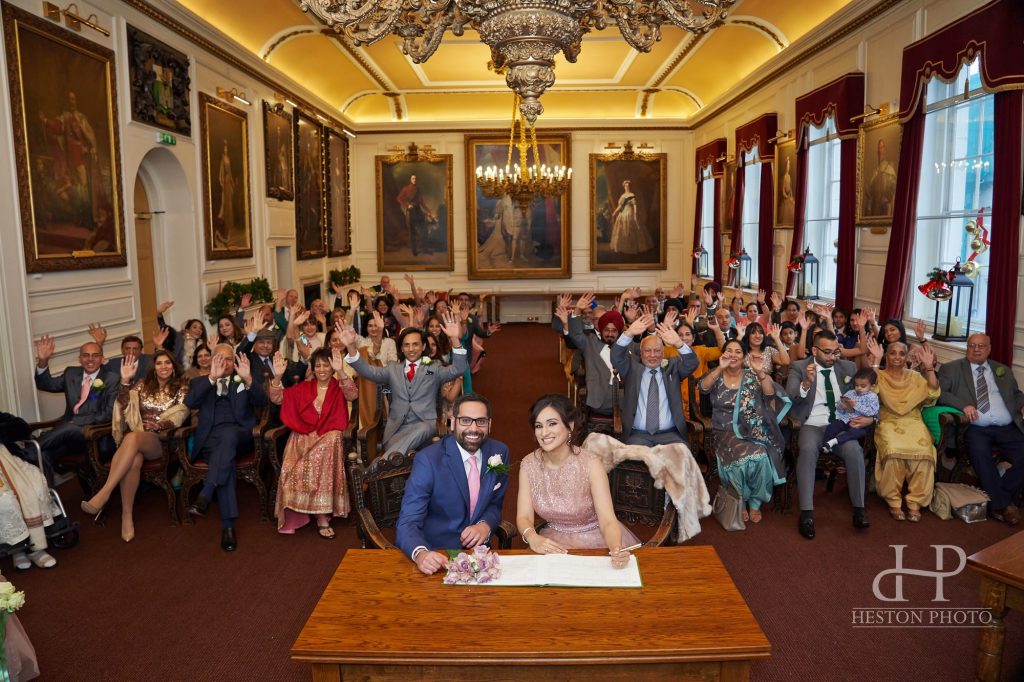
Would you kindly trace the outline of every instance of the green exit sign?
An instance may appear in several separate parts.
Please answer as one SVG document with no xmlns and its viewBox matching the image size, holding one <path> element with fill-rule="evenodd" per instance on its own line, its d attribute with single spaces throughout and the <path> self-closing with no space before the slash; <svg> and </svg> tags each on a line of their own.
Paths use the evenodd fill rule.
<svg viewBox="0 0 1024 682">
<path fill-rule="evenodd" d="M 173 134 L 165 132 L 158 132 L 157 135 L 157 142 L 161 144 L 173 146 L 176 145 L 177 139 Z"/>
</svg>

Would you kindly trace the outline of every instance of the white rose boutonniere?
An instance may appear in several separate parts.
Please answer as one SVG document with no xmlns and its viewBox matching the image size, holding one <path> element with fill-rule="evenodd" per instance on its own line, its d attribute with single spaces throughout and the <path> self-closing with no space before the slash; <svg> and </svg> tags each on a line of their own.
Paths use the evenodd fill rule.
<svg viewBox="0 0 1024 682">
<path fill-rule="evenodd" d="M 105 382 L 98 378 L 93 381 L 91 385 L 93 389 L 99 390 L 103 390 L 106 386 Z"/>
<path fill-rule="evenodd" d="M 663 359 L 660 365 L 661 369 L 666 369 L 669 363 L 668 359 Z"/>
<path fill-rule="evenodd" d="M 232 379 L 234 383 L 241 383 L 242 381 L 241 377 L 239 375 L 235 374 Z"/>
<path fill-rule="evenodd" d="M 509 466 L 504 463 L 501 454 L 494 454 L 488 458 L 486 471 L 495 473 L 501 475 L 507 475 L 509 472 Z"/>
<path fill-rule="evenodd" d="M 433 361 L 429 356 L 425 356 L 421 358 L 421 364 L 425 366 L 429 366 Z"/>
</svg>

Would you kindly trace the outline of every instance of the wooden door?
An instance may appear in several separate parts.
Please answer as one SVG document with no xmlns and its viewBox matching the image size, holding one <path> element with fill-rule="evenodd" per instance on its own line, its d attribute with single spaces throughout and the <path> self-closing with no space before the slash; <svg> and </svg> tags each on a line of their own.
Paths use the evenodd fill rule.
<svg viewBox="0 0 1024 682">
<path fill-rule="evenodd" d="M 140 178 L 137 177 L 134 190 L 136 259 L 136 268 L 140 299 L 142 334 L 147 350 L 151 344 L 150 339 L 156 328 L 156 292 L 153 259 L 151 220 L 148 196 Z"/>
</svg>

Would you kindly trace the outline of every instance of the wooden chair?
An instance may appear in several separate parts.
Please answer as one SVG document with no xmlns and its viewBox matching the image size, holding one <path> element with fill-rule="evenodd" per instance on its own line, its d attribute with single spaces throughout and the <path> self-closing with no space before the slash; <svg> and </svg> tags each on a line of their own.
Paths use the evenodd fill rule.
<svg viewBox="0 0 1024 682">
<path fill-rule="evenodd" d="M 157 434 L 161 442 L 161 453 L 159 458 L 144 461 L 141 470 L 141 479 L 163 490 L 166 495 L 172 526 L 180 526 L 174 489 L 171 483 L 171 464 L 173 460 L 173 448 L 174 430 L 162 431 Z M 101 437 L 112 435 L 112 426 L 91 427 L 95 437 L 88 441 L 88 458 L 96 477 L 97 485 L 102 486 L 108 478 L 112 462 L 102 460 L 98 444 Z"/>
<path fill-rule="evenodd" d="M 90 451 L 95 450 L 99 451 L 99 445 L 104 436 L 110 436 L 111 422 L 83 427 L 82 432 L 87 445 L 82 452 L 69 452 L 58 462 L 54 463 L 54 474 L 73 472 L 80 476 L 84 474 L 92 480 L 81 482 L 83 489 L 95 487 L 97 473 L 92 467 Z M 63 416 L 49 420 L 31 423 L 27 425 L 36 441 L 42 433 L 51 429 L 64 421 Z"/>
<path fill-rule="evenodd" d="M 674 505 L 668 497 L 664 489 L 657 489 L 645 463 L 638 461 L 627 460 L 620 463 L 608 473 L 613 504 L 617 518 L 625 524 L 638 524 L 655 527 L 654 535 L 643 544 L 645 548 L 657 547 L 667 544 L 672 544 L 676 522 L 677 513 Z"/>
<path fill-rule="evenodd" d="M 189 438 L 196 432 L 198 421 L 197 411 L 193 410 L 191 423 L 177 430 L 172 441 L 183 472 L 183 480 L 179 495 L 179 507 L 183 523 L 190 524 L 195 523 L 185 512 L 189 505 L 189 496 L 192 488 L 205 480 L 208 473 L 208 465 L 206 461 L 191 461 L 188 445 Z M 236 458 L 235 466 L 238 477 L 256 487 L 260 502 L 260 521 L 269 521 L 267 510 L 267 490 L 260 474 L 262 455 L 261 439 L 267 423 L 269 412 L 266 406 L 256 408 L 257 424 L 252 428 L 253 448 L 250 452 Z"/>
<path fill-rule="evenodd" d="M 349 454 L 349 478 L 352 495 L 352 505 L 358 521 L 358 530 L 362 548 L 398 549 L 383 533 L 381 529 L 394 527 L 399 519 L 406 481 L 411 473 L 416 451 L 405 454 L 395 452 L 376 458 L 367 466 L 361 463 L 355 452 Z M 517 531 L 513 524 L 504 520 L 494 532 L 499 549 L 508 549 Z"/>
</svg>

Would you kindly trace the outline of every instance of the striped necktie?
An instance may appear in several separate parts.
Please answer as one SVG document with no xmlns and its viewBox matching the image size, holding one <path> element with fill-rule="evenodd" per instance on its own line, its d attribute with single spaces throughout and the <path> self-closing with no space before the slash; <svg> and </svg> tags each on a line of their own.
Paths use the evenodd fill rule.
<svg viewBox="0 0 1024 682">
<path fill-rule="evenodd" d="M 660 412 L 659 389 L 657 379 L 657 370 L 650 368 L 650 378 L 647 398 L 646 421 L 646 428 L 649 434 L 653 435 L 658 432 L 660 425 Z"/>
<path fill-rule="evenodd" d="M 989 389 L 985 374 L 985 367 L 981 366 L 976 369 L 977 376 L 976 383 L 977 405 L 977 410 L 982 413 L 987 413 L 990 408 Z"/>
</svg>

